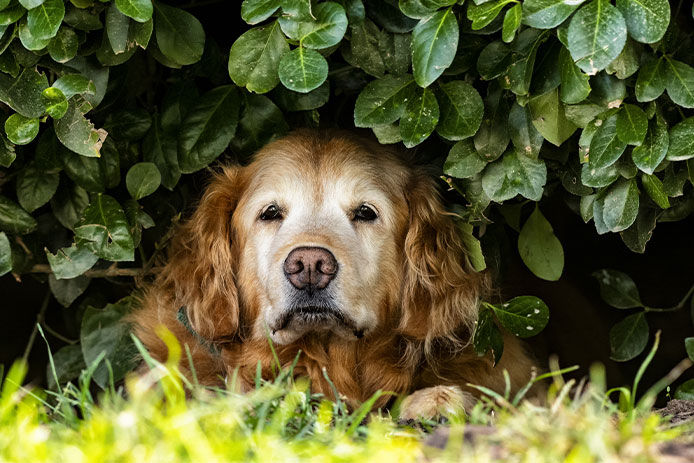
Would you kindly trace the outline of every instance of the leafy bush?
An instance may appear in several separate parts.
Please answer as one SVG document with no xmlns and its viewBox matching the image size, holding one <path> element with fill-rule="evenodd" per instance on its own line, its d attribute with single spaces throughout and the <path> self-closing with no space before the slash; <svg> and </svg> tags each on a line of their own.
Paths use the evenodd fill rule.
<svg viewBox="0 0 694 463">
<path fill-rule="evenodd" d="M 456 195 L 461 228 L 477 271 L 487 267 L 480 238 L 493 221 L 518 230 L 518 252 L 527 266 L 538 278 L 559 280 L 564 267 L 563 247 L 541 209 L 542 199 L 566 194 L 569 206 L 587 222 L 592 220 L 598 234 L 618 233 L 631 251 L 643 252 L 657 222 L 682 220 L 694 210 L 694 116 L 694 79 L 691 12 L 662 0 L 467 0 L 340 0 L 244 0 L 239 15 L 249 26 L 229 37 L 239 10 L 222 2 L 165 3 L 149 0 L 0 0 L 0 97 L 5 131 L 0 131 L 0 273 L 47 275 L 52 294 L 66 308 L 81 296 L 81 345 L 71 345 L 58 352 L 67 378 L 104 349 L 115 353 L 126 336 L 115 322 L 128 309 L 126 301 L 98 310 L 109 300 L 100 294 L 113 288 L 91 279 L 144 276 L 152 271 L 170 235 L 170 226 L 195 196 L 204 169 L 223 157 L 242 161 L 266 142 L 297 126 L 353 126 L 371 129 L 381 143 L 401 143 L 410 148 L 424 143 L 420 155 L 433 159 L 444 149 L 443 178 Z M 500 353 L 497 323 L 506 326 L 503 307 L 486 304 L 475 341 L 478 351 Z M 118 378 L 130 365 L 111 361 Z M 103 386 L 108 377 L 105 371 L 95 376 Z M 204 16 L 205 27 L 189 10 Z"/>
</svg>

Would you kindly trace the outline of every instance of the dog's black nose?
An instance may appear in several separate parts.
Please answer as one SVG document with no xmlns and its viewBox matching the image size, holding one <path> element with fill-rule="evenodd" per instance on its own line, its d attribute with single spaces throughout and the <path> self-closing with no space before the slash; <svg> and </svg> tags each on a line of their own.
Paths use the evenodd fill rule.
<svg viewBox="0 0 694 463">
<path fill-rule="evenodd" d="M 307 290 L 310 295 L 316 290 L 324 289 L 336 275 L 338 268 L 337 262 L 333 254 L 327 249 L 320 247 L 299 247 L 292 250 L 287 257 L 283 265 L 285 276 L 294 287 L 300 290 Z"/>
</svg>

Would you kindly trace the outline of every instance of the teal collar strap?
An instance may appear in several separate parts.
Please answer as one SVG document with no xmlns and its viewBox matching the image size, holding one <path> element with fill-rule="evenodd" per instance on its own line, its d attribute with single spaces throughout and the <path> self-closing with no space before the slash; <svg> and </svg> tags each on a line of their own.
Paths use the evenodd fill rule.
<svg viewBox="0 0 694 463">
<path fill-rule="evenodd" d="M 187 314 L 187 310 L 186 306 L 181 306 L 177 313 L 177 319 L 196 340 L 199 344 L 207 349 L 211 354 L 216 355 L 220 355 L 220 349 L 210 341 L 199 334 L 192 326 L 189 319 Z"/>
</svg>

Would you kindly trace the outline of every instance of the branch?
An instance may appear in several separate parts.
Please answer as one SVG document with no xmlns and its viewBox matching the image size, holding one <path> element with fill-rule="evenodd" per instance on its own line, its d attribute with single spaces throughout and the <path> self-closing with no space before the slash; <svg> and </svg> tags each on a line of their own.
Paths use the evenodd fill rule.
<svg viewBox="0 0 694 463">
<path fill-rule="evenodd" d="M 93 278 L 124 277 L 136 277 L 157 272 L 161 270 L 161 267 L 141 268 L 119 268 L 113 266 L 105 269 L 96 269 L 88 270 L 84 273 L 82 275 Z M 36 264 L 26 273 L 42 273 L 49 274 L 53 273 L 49 265 L 47 264 Z"/>
</svg>

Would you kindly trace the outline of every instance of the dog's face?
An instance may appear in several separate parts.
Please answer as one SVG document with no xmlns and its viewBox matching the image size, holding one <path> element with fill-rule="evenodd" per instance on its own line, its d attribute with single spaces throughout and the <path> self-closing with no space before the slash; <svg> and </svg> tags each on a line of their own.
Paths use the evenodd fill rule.
<svg viewBox="0 0 694 463">
<path fill-rule="evenodd" d="M 193 328 L 204 337 L 224 343 L 229 337 L 263 339 L 269 334 L 275 343 L 288 344 L 304 336 L 322 335 L 323 339 L 391 339 L 396 335 L 431 345 L 434 338 L 464 342 L 476 318 L 481 279 L 468 271 L 462 241 L 452 216 L 443 207 L 433 179 L 382 146 L 344 134 L 300 131 L 263 147 L 250 165 L 225 167 L 213 179 L 190 220 L 177 235 L 165 279 L 173 283 L 177 306 L 186 306 Z"/>
<path fill-rule="evenodd" d="M 326 143 L 298 145 L 293 142 L 278 142 L 266 148 L 246 170 L 247 182 L 233 215 L 236 235 L 240 237 L 239 275 L 241 298 L 260 310 L 255 319 L 254 335 L 264 337 L 268 331 L 272 340 L 279 344 L 287 344 L 309 333 L 327 333 L 349 339 L 367 337 L 388 315 L 388 308 L 398 297 L 398 275 L 403 269 L 402 245 L 408 210 L 404 189 L 408 180 L 407 171 L 396 159 L 388 156 L 379 157 L 364 145 L 337 139 Z"/>
</svg>

